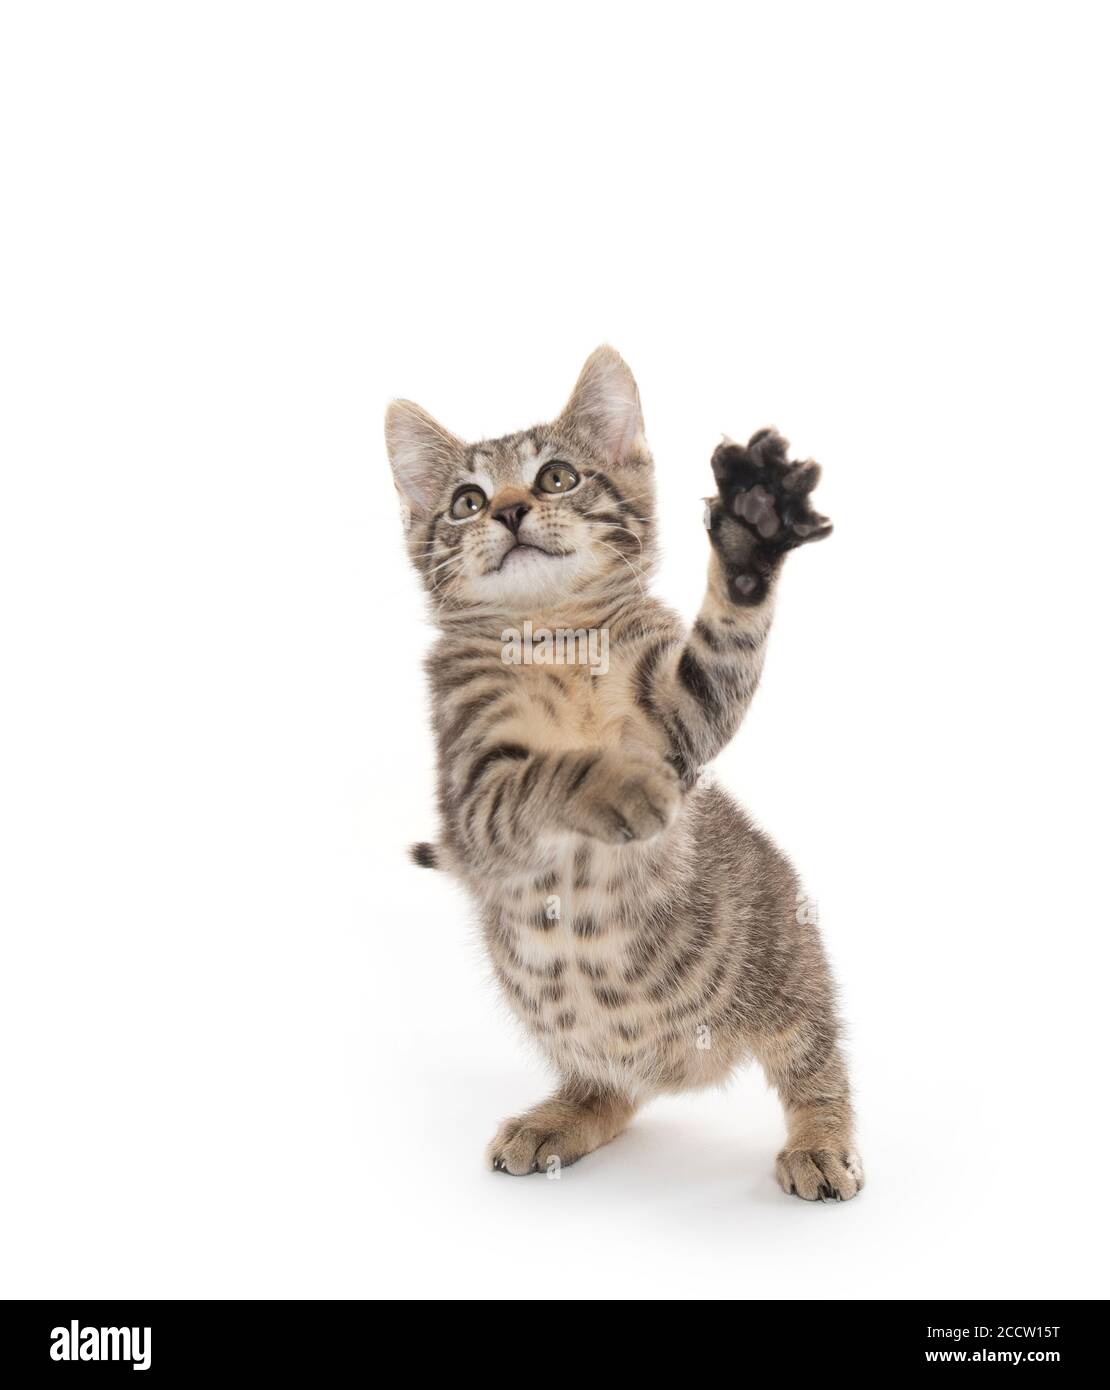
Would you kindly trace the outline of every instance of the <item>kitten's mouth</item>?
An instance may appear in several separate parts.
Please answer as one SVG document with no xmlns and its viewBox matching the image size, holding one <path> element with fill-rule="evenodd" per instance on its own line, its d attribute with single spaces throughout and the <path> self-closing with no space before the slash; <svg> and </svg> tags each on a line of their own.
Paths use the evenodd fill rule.
<svg viewBox="0 0 1110 1390">
<path fill-rule="evenodd" d="M 518 541 L 507 549 L 496 566 L 489 573 L 501 572 L 510 562 L 518 563 L 530 553 L 536 554 L 552 558 L 559 558 L 573 552 L 552 552 L 530 542 Z M 518 557 L 516 561 L 512 561 L 513 556 Z"/>
</svg>

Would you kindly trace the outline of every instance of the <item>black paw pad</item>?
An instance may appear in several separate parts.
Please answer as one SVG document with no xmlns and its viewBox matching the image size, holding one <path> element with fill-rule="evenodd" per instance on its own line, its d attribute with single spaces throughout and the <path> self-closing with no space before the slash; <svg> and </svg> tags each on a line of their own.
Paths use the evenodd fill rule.
<svg viewBox="0 0 1110 1390">
<path fill-rule="evenodd" d="M 744 446 L 726 439 L 713 454 L 712 465 L 719 496 L 710 503 L 710 535 L 724 563 L 732 595 L 738 602 L 755 603 L 762 600 L 786 551 L 825 537 L 832 531 L 831 522 L 813 510 L 809 498 L 820 477 L 820 467 L 813 461 L 789 462 L 787 441 L 773 430 L 760 430 Z"/>
<path fill-rule="evenodd" d="M 775 507 L 775 500 L 771 493 L 759 483 L 747 491 L 737 491 L 731 499 L 731 510 L 734 515 L 749 523 L 761 538 L 768 539 L 781 531 L 781 523 Z"/>
</svg>

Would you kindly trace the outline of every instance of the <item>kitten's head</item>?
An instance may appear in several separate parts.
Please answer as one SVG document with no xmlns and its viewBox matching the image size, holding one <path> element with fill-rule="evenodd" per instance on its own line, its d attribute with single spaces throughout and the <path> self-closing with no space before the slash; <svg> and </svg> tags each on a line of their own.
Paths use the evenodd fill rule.
<svg viewBox="0 0 1110 1390">
<path fill-rule="evenodd" d="M 393 401 L 386 416 L 386 445 L 404 510 L 410 556 L 440 612 L 516 615 L 553 610 L 585 597 L 606 598 L 637 587 L 654 563 L 652 464 L 644 436 L 638 389 L 626 364 L 612 348 L 602 346 L 587 361 L 567 405 L 557 421 L 499 439 L 469 445 L 448 432 L 419 407 L 407 401 Z"/>
</svg>

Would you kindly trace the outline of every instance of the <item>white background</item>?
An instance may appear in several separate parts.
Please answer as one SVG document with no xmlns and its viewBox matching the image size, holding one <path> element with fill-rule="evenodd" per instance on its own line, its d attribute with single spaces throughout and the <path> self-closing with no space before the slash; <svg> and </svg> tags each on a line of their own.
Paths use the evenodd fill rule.
<svg viewBox="0 0 1110 1390">
<path fill-rule="evenodd" d="M 891 1297 L 1106 1296 L 1105 558 L 1107 538 L 1105 44 L 1097 5 L 210 4 L 5 5 L 0 23 L 3 459 L 0 535 L 3 958 L 0 973 L 0 1292 L 10 1296 Z M 481 1151 L 500 1118 L 542 1096 L 547 1081 L 497 1001 L 458 890 L 407 863 L 405 845 L 434 834 L 431 747 L 419 660 L 427 640 L 421 598 L 405 563 L 380 429 L 389 396 L 412 395 L 461 435 L 503 434 L 558 411 L 587 352 L 609 340 L 637 372 L 656 458 L 666 559 L 658 590 L 691 615 L 705 576 L 701 498 L 716 437 L 774 422 L 827 469 L 819 496 L 837 534 L 789 564 L 762 691 L 719 772 L 807 876 L 843 990 L 870 1185 L 858 1202 L 821 1208 L 782 1197 L 770 1176 L 782 1120 L 758 1073 L 716 1092 L 654 1104 L 618 1142 L 552 1181 L 486 1174 Z"/>
</svg>

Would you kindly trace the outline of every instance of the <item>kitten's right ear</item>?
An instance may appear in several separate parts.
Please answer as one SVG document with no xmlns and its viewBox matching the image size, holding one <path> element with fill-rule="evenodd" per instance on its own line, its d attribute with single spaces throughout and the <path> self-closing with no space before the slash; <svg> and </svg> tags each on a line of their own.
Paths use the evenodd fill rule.
<svg viewBox="0 0 1110 1390">
<path fill-rule="evenodd" d="M 419 517 L 429 516 L 445 484 L 465 461 L 465 445 L 414 403 L 406 400 L 393 400 L 386 411 L 385 432 L 387 450 L 396 485 L 406 505 Z"/>
</svg>

